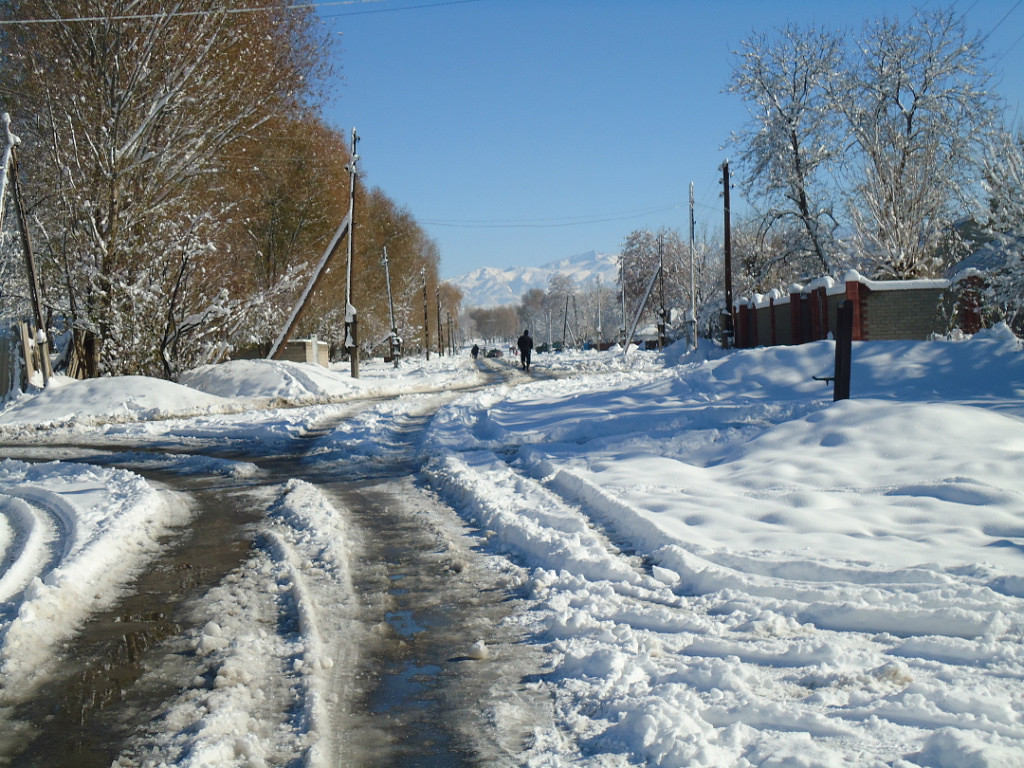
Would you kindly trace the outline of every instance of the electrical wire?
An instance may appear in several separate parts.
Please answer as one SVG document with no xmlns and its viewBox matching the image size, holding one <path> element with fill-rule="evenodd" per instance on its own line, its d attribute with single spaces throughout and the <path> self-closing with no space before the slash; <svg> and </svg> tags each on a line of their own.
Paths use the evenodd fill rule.
<svg viewBox="0 0 1024 768">
<path fill-rule="evenodd" d="M 341 18 L 351 16 L 373 14 L 401 12 L 401 11 L 425 9 L 465 4 L 479 2 L 483 0 L 444 0 L 440 2 L 424 3 L 413 5 L 390 8 L 377 8 L 329 14 L 320 14 L 320 18 L 325 19 Z"/>
<path fill-rule="evenodd" d="M 281 10 L 305 10 L 341 6 L 353 6 L 387 2 L 390 0 L 320 0 L 316 2 L 296 3 L 281 7 L 265 6 L 140 14 L 130 14 L 111 16 L 88 16 L 57 18 L 29 19 L 8 19 L 0 20 L 0 26 L 18 26 L 71 23 L 89 23 L 119 21 L 137 21 L 151 19 L 184 18 L 206 16 L 257 13 Z M 440 2 L 393 8 L 385 8 L 321 15 L 321 18 L 336 18 L 344 16 L 412 10 L 477 2 L 482 0 L 444 0 Z"/>
<path fill-rule="evenodd" d="M 604 214 L 546 219 L 470 220 L 418 219 L 421 224 L 434 226 L 464 228 L 546 228 L 565 227 L 626 220 L 685 207 L 688 203 L 675 203 L 669 205 L 633 211 Z"/>
<path fill-rule="evenodd" d="M 1018 0 L 1009 10 L 982 39 L 983 42 L 988 40 L 991 36 L 1006 20 L 1024 1 L 1024 0 Z"/>
</svg>

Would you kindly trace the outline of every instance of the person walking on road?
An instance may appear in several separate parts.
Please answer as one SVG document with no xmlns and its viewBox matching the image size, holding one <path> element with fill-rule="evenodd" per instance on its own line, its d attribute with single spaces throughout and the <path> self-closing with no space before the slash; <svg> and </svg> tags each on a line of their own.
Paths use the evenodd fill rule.
<svg viewBox="0 0 1024 768">
<path fill-rule="evenodd" d="M 534 344 L 527 328 L 517 342 L 517 346 L 519 350 L 520 357 L 523 370 L 529 372 L 531 361 L 531 355 Z"/>
<path fill-rule="evenodd" d="M 471 350 L 471 356 L 475 361 L 478 357 L 480 350 L 479 346 L 476 344 L 474 344 Z"/>
</svg>

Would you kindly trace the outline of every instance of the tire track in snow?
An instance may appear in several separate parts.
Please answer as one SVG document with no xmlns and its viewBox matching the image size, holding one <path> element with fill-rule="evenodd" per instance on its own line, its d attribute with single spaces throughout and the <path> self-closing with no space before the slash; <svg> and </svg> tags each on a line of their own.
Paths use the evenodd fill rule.
<svg viewBox="0 0 1024 768">
<path fill-rule="evenodd" d="M 0 562 L 0 602 L 20 603 L 16 596 L 25 589 L 33 577 L 51 568 L 56 554 L 51 555 L 49 568 L 44 565 L 47 559 L 49 541 L 56 536 L 45 514 L 37 507 L 30 505 L 21 499 L 10 497 L 0 501 L 0 513 L 12 534 L 9 539 Z"/>
<path fill-rule="evenodd" d="M 813 698 L 816 691 L 843 690 L 834 700 L 855 699 L 858 688 L 874 691 L 868 702 L 795 714 L 768 706 L 769 715 L 744 712 L 741 717 L 708 716 L 720 728 L 736 722 L 765 729 L 807 731 L 817 738 L 855 737 L 851 727 L 873 720 L 910 733 L 963 725 L 965 711 L 985 712 L 982 722 L 971 725 L 996 737 L 1024 738 L 1024 721 L 1019 710 L 985 706 L 981 692 L 975 702 L 954 701 L 942 694 L 942 678 L 954 675 L 970 678 L 973 691 L 992 691 L 994 700 L 1004 701 L 1021 678 L 1024 665 L 1018 646 L 998 642 L 1000 633 L 1013 629 L 992 604 L 1000 605 L 1008 616 L 1019 611 L 1022 600 L 993 596 L 985 576 L 940 573 L 927 566 L 891 571 L 851 564 L 841 569 L 824 568 L 825 573 L 808 573 L 805 564 L 797 563 L 797 572 L 789 575 L 785 561 L 768 570 L 753 557 L 705 558 L 677 544 L 662 545 L 663 535 L 650 521 L 578 473 L 527 459 L 523 470 L 564 501 L 629 548 L 649 552 L 653 567 L 678 578 L 676 591 L 698 596 L 710 617 L 720 616 L 729 626 L 727 635 L 697 637 L 679 653 L 694 659 L 732 659 L 759 670 L 762 684 L 774 679 L 772 697 Z M 765 633 L 794 638 L 774 651 L 765 649 Z M 845 673 L 813 671 L 851 663 L 863 671 Z M 752 566 L 748 572 L 736 569 L 746 562 Z"/>
<path fill-rule="evenodd" d="M 892 570 L 851 563 L 808 564 L 765 553 L 731 553 L 671 540 L 646 517 L 579 473 L 547 463 L 543 450 L 494 444 L 486 413 L 502 395 L 461 403 L 436 423 L 429 480 L 453 506 L 494 535 L 489 546 L 531 566 L 534 573 L 533 594 L 548 611 L 543 639 L 557 660 L 546 685 L 554 694 L 559 717 L 552 740 L 565 744 L 565 755 L 617 750 L 622 743 L 643 744 L 639 758 L 656 765 L 724 765 L 746 758 L 768 759 L 779 732 L 801 733 L 830 746 L 821 755 L 868 753 L 902 759 L 928 730 L 964 726 L 989 732 L 992 738 L 1024 736 L 1024 692 L 1014 689 L 1024 674 L 1024 662 L 1012 642 L 1000 642 L 1001 633 L 1012 632 L 1022 601 L 1013 597 L 992 599 L 992 592 L 1013 593 L 1012 585 L 987 584 L 985 574 L 943 572 L 928 566 Z M 943 693 L 949 676 L 967 678 L 964 688 L 993 692 L 994 700 L 1018 702 L 1012 709 L 986 706 L 981 699 L 957 703 Z M 633 580 L 649 575 L 664 583 L 671 604 L 659 612 L 641 599 L 628 599 Z M 761 733 L 737 740 L 735 729 Z M 630 561 L 630 552 L 645 552 L 643 562 Z M 904 638 L 890 633 L 897 626 L 908 630 Z"/>
<path fill-rule="evenodd" d="M 74 544 L 76 533 L 76 525 L 74 511 L 61 496 L 46 489 L 27 487 L 6 490 L 6 498 L 0 501 L 0 512 L 14 532 L 14 536 L 0 563 L 0 601 L 8 601 L 26 588 L 35 577 L 44 577 L 68 557 Z"/>
</svg>

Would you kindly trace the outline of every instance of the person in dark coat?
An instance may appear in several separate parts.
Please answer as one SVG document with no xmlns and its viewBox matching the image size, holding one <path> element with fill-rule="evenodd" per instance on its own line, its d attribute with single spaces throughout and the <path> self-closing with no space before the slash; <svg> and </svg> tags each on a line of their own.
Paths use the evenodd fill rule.
<svg viewBox="0 0 1024 768">
<path fill-rule="evenodd" d="M 474 344 L 471 350 L 471 355 L 474 360 L 477 359 L 480 349 L 478 345 Z"/>
<path fill-rule="evenodd" d="M 531 355 L 534 344 L 533 340 L 528 330 L 524 330 L 524 334 L 518 338 L 517 345 L 519 351 L 522 367 L 526 371 L 530 371 Z"/>
</svg>

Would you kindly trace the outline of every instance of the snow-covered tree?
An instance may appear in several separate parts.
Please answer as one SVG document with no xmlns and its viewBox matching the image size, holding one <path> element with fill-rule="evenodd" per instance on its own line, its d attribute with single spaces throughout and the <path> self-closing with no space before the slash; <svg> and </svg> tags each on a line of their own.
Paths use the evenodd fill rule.
<svg viewBox="0 0 1024 768">
<path fill-rule="evenodd" d="M 640 322 L 654 322 L 661 305 L 663 292 L 666 309 L 687 309 L 690 305 L 689 298 L 688 241 L 684 241 L 678 230 L 663 227 L 657 231 L 643 229 L 635 230 L 628 235 L 621 246 L 620 287 L 625 284 L 627 323 L 631 321 L 648 284 L 660 265 L 664 267 L 663 279 L 659 278 Z"/>
<path fill-rule="evenodd" d="M 981 38 L 968 36 L 963 19 L 949 10 L 916 13 L 907 24 L 887 17 L 869 23 L 855 42 L 856 54 L 842 77 L 836 78 L 832 99 L 846 119 L 854 149 L 847 170 L 850 214 L 860 254 L 876 276 L 896 279 L 939 275 L 943 266 L 936 254 L 956 219 L 964 213 L 977 193 L 982 148 L 997 119 L 996 101 L 988 89 L 990 78 L 985 68 Z"/>
<path fill-rule="evenodd" d="M 205 332 L 235 309 L 228 292 L 232 253 L 216 224 L 226 222 L 236 201 L 227 192 L 234 151 L 261 129 L 271 115 L 296 111 L 311 92 L 325 58 L 312 9 L 272 0 L 256 12 L 239 0 L 178 0 L 170 5 L 154 0 L 20 0 L 0 10 L 5 20 L 37 23 L 4 25 L 0 39 L 5 75 L 0 97 L 24 142 L 22 168 L 39 235 L 41 261 L 49 282 L 48 304 L 100 339 L 97 372 L 171 373 L 201 357 Z"/>
<path fill-rule="evenodd" d="M 755 33 L 743 41 L 727 92 L 739 95 L 747 103 L 749 122 L 731 138 L 740 151 L 739 162 L 745 173 L 741 184 L 749 201 L 763 203 L 759 236 L 774 243 L 776 260 L 799 262 L 794 271 L 803 271 L 808 257 L 826 274 L 833 270 L 833 234 L 837 226 L 833 213 L 828 172 L 844 149 L 838 114 L 829 104 L 830 78 L 843 67 L 843 35 L 814 28 L 805 30 L 791 24 L 773 34 Z"/>
<path fill-rule="evenodd" d="M 993 241 L 986 247 L 999 256 L 984 276 L 983 311 L 991 320 L 1006 320 L 1019 333 L 1024 331 L 1024 132 L 1015 136 L 1004 132 L 993 141 L 986 156 L 985 186 L 988 205 L 978 218 L 986 218 Z"/>
<path fill-rule="evenodd" d="M 1001 132 L 993 137 L 985 155 L 985 174 L 986 208 L 981 215 L 989 221 L 991 229 L 997 232 L 1014 232 L 1024 235 L 1024 131 L 1015 135 L 1007 132 Z"/>
</svg>

